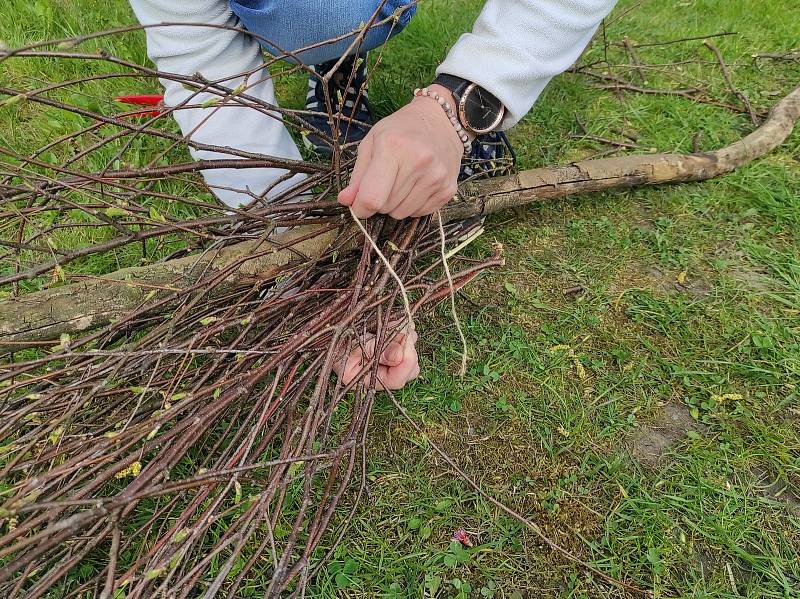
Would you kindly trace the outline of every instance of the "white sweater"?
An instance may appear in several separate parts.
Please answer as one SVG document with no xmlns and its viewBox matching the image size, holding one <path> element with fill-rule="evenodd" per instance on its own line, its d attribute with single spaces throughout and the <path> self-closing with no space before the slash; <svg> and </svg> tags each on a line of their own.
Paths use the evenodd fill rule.
<svg viewBox="0 0 800 599">
<path fill-rule="evenodd" d="M 471 32 L 461 36 L 436 71 L 458 76 L 477 83 L 497 96 L 508 109 L 502 128 L 512 127 L 528 112 L 551 78 L 567 69 L 579 56 L 602 20 L 617 0 L 487 0 Z M 253 38 L 230 30 L 199 27 L 167 26 L 146 29 L 148 54 L 160 71 L 184 74 L 200 73 L 208 79 L 227 79 L 224 84 L 234 89 L 243 81 L 235 74 L 255 71 L 263 62 L 260 46 Z M 293 159 L 300 158 L 298 149 L 280 120 L 252 109 L 226 106 L 175 111 L 175 116 L 184 134 L 195 141 Z M 239 26 L 238 19 L 231 11 L 227 0 L 130 0 L 139 21 L 144 25 L 173 22 Z M 213 169 L 204 171 L 205 180 L 223 202 L 236 207 L 251 200 L 241 189 L 260 194 L 286 172 L 273 169 Z M 165 103 L 174 107 L 193 93 L 176 83 L 162 80 L 166 88 Z M 272 80 L 265 80 L 246 92 L 277 105 Z M 231 158 L 228 154 L 192 150 L 195 159 Z M 281 183 L 267 194 L 271 197 L 295 181 Z M 247 82 L 251 85 L 268 74 L 263 70 Z M 195 105 L 204 101 L 201 97 L 190 101 Z"/>
</svg>

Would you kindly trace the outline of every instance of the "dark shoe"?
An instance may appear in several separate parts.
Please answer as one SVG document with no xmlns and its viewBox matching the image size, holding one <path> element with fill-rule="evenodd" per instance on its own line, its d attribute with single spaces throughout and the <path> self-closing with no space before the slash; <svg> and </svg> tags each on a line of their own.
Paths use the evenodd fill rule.
<svg viewBox="0 0 800 599">
<path fill-rule="evenodd" d="M 477 137 L 473 142 L 470 154 L 463 159 L 459 180 L 464 181 L 478 179 L 484 179 L 509 174 L 514 169 L 516 162 L 516 155 L 505 133 L 493 131 Z"/>
<path fill-rule="evenodd" d="M 343 61 L 328 83 L 328 92 L 334 115 L 334 123 L 338 123 L 339 136 L 337 141 L 340 145 L 356 143 L 362 140 L 368 131 L 373 119 L 366 91 L 366 55 L 349 57 Z M 330 138 L 333 138 L 333 129 L 329 121 L 322 76 L 333 68 L 337 60 L 310 67 L 320 76 L 309 76 L 306 109 L 317 114 L 303 116 L 306 122 Z M 306 147 L 324 155 L 332 155 L 332 147 L 330 142 L 313 130 L 302 138 Z"/>
</svg>

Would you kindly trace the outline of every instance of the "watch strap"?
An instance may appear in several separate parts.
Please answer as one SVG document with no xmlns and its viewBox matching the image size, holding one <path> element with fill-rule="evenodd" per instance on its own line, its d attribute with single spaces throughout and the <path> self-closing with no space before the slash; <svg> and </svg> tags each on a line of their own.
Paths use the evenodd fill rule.
<svg viewBox="0 0 800 599">
<path fill-rule="evenodd" d="M 442 86 L 449 90 L 457 101 L 459 101 L 464 91 L 472 83 L 469 81 L 458 76 L 442 73 L 435 77 L 434 83 Z"/>
</svg>

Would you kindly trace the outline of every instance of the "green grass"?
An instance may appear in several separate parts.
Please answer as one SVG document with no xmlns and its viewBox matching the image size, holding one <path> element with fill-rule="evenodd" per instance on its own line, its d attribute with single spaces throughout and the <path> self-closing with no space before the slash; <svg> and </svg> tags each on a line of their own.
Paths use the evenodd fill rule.
<svg viewBox="0 0 800 599">
<path fill-rule="evenodd" d="M 507 265 L 467 289 L 457 304 L 471 349 L 467 377 L 458 379 L 459 343 L 445 309 L 421 323 L 422 377 L 400 395 L 404 406 L 423 424 L 430 439 L 446 448 L 485 490 L 536 520 L 549 536 L 608 573 L 654 590 L 658 597 L 799 597 L 800 593 L 800 164 L 800 136 L 796 132 L 779 150 L 732 175 L 704 183 L 592 195 L 528 208 L 510 222 L 502 214 L 472 251 L 479 256 L 495 238 L 506 247 Z M 309 596 L 466 597 L 625 597 L 550 551 L 519 525 L 480 499 L 433 453 L 426 439 L 413 432 L 385 398 L 378 401 L 370 438 L 367 494 L 342 546 L 309 592 Z M 635 131 L 641 146 L 690 152 L 696 132 L 704 150 L 736 140 L 752 128 L 746 116 L 676 98 L 615 94 L 591 88 L 589 79 L 568 74 L 554 80 L 530 115 L 511 133 L 523 167 L 567 162 L 605 149 L 568 136 L 578 132 L 577 114 L 591 134 L 619 138 L 619 130 Z M 763 109 L 800 82 L 800 63 L 752 61 L 753 53 L 787 51 L 800 44 L 800 5 L 784 0 L 645 1 L 617 20 L 635 2 L 625 0 L 608 21 L 607 39 L 647 42 L 733 31 L 738 34 L 714 39 L 732 66 L 735 83 Z M 402 104 L 414 87 L 428 81 L 447 48 L 468 26 L 482 3 L 472 0 L 429 0 L 405 32 L 390 43 L 370 94 L 379 113 L 387 114 Z M 124 2 L 7 0 L 0 9 L 0 37 L 9 45 L 130 23 L 133 17 Z M 649 86 L 704 84 L 718 97 L 731 101 L 711 53 L 697 41 L 640 49 L 641 60 L 651 65 L 703 58 L 705 64 L 673 66 L 647 73 Z M 656 464 L 637 459 L 637 441 L 651 434 L 667 402 L 685 411 L 696 425 L 675 431 L 676 440 Z M 32 145 L 52 134 L 48 120 L 17 122 L 3 112 L 0 127 L 6 136 Z M 140 35 L 114 42 L 116 52 L 143 61 L 144 45 Z M 302 103 L 303 81 L 295 77 L 279 88 L 289 105 Z M 61 72 L 0 71 L 0 78 L 64 77 L 68 66 Z M 458 526 L 469 530 L 476 547 L 464 551 L 449 541 Z M 583 60 L 590 62 L 604 57 L 602 43 L 596 43 Z M 618 46 L 609 47 L 610 63 L 628 60 Z M 261 582 L 255 575 L 248 588 L 251 596 L 260 596 Z M 583 294 L 566 296 L 562 289 L 582 285 Z"/>
</svg>

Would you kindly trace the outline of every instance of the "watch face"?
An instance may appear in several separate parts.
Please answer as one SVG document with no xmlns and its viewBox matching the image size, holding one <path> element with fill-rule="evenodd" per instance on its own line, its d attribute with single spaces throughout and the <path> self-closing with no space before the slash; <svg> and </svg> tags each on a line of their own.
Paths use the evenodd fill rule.
<svg viewBox="0 0 800 599">
<path fill-rule="evenodd" d="M 483 134 L 496 128 L 502 120 L 504 115 L 504 106 L 494 95 L 474 83 L 466 88 L 461 98 L 459 109 L 462 122 L 468 126 L 474 133 Z"/>
</svg>

